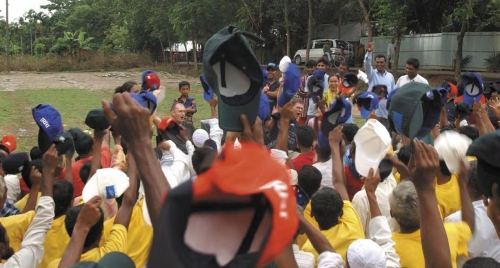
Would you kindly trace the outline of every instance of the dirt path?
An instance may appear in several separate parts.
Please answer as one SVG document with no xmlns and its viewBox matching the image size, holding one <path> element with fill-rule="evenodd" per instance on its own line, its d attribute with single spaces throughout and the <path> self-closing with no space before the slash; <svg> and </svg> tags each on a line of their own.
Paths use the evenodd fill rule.
<svg viewBox="0 0 500 268">
<path fill-rule="evenodd" d="M 94 73 L 96 72 L 68 73 L 63 72 L 57 73 L 28 73 L 16 72 L 9 75 L 3 74 L 0 75 L 0 91 L 14 91 L 20 89 L 73 89 L 100 90 L 107 90 L 115 88 L 127 81 L 132 80 L 137 82 L 141 82 L 141 72 L 126 72 L 104 72 Z M 161 79 L 162 86 L 168 87 L 176 87 L 181 80 L 186 80 L 194 84 L 199 83 L 199 80 L 182 75 L 172 74 L 164 72 L 159 72 Z"/>
</svg>

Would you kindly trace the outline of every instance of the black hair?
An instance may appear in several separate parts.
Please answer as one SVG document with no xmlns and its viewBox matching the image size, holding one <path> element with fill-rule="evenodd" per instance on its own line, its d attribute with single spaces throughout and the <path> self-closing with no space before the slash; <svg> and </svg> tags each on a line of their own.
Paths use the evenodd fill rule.
<svg viewBox="0 0 500 268">
<path fill-rule="evenodd" d="M 468 184 L 467 185 L 469 189 L 473 196 L 471 196 L 472 198 L 477 199 L 481 198 L 482 196 L 483 195 L 479 189 L 479 186 L 477 176 L 477 161 L 471 161 L 470 164 L 471 172 L 469 176 Z"/>
<path fill-rule="evenodd" d="M 314 194 L 311 199 L 311 214 L 317 222 L 321 230 L 327 230 L 334 226 L 338 224 L 339 219 L 342 215 L 343 201 L 339 193 L 333 189 L 328 187 L 326 187 L 321 189 Z"/>
<path fill-rule="evenodd" d="M 314 139 L 314 135 L 315 135 L 314 131 L 312 127 L 308 125 L 300 125 L 297 127 L 296 134 L 297 140 L 300 145 L 304 147 L 312 147 Z"/>
<path fill-rule="evenodd" d="M 212 165 L 215 160 L 217 153 L 216 151 L 211 148 L 207 146 L 205 146 L 200 148 L 196 148 L 192 156 L 192 162 L 193 168 L 197 175 L 199 175 L 208 170 Z"/>
<path fill-rule="evenodd" d="M 347 62 L 341 62 L 339 65 L 339 67 L 342 66 L 346 67 L 347 70 L 349 70 L 349 66 Z"/>
<path fill-rule="evenodd" d="M 320 171 L 315 167 L 308 165 L 304 165 L 298 173 L 298 183 L 299 187 L 310 197 L 314 195 L 313 194 L 317 192 L 321 185 L 322 175 Z"/>
<path fill-rule="evenodd" d="M 500 263 L 498 262 L 494 259 L 490 257 L 476 257 L 471 259 L 470 259 L 464 263 L 463 268 L 500 268 Z"/>
<path fill-rule="evenodd" d="M 413 66 L 415 69 L 419 69 L 420 67 L 420 63 L 418 59 L 414 58 L 409 58 L 408 60 L 407 58 L 406 64 L 409 65 Z"/>
<path fill-rule="evenodd" d="M 76 153 L 79 155 L 84 155 L 89 154 L 92 150 L 94 143 L 94 142 L 93 138 L 89 135 L 85 133 L 83 136 L 83 134 L 74 141 L 75 149 Z"/>
<path fill-rule="evenodd" d="M 102 210 L 99 206 L 100 217 L 95 225 L 91 227 L 86 237 L 84 245 L 84 249 L 88 249 L 92 246 L 96 245 L 100 240 L 103 232 L 104 224 L 104 215 Z M 77 206 L 73 207 L 67 211 L 65 221 L 65 227 L 68 234 L 71 237 L 79 214 L 83 206 L 82 204 Z"/>
<path fill-rule="evenodd" d="M 42 151 L 40 149 L 38 146 L 34 146 L 30 151 L 30 158 L 31 160 L 42 159 L 43 155 Z"/>
<path fill-rule="evenodd" d="M 442 126 L 440 129 L 440 133 L 442 133 L 446 131 L 455 131 L 455 128 L 453 124 L 448 124 L 450 125 Z"/>
<path fill-rule="evenodd" d="M 315 67 L 317 63 L 315 62 L 317 61 L 312 60 L 308 60 L 305 65 L 307 67 Z"/>
<path fill-rule="evenodd" d="M 139 85 L 134 81 L 127 81 L 129 82 L 125 82 L 122 86 L 117 87 L 115 90 L 115 94 L 119 93 L 130 92 L 133 87 Z"/>
<path fill-rule="evenodd" d="M 87 161 L 89 162 L 84 163 L 81 167 L 79 171 L 79 175 L 81 180 L 84 184 L 86 184 L 89 178 L 91 169 L 91 161 Z"/>
<path fill-rule="evenodd" d="M 397 158 L 403 163 L 407 166 L 408 166 L 411 155 L 412 154 L 410 145 L 406 145 L 399 149 L 398 153 L 397 154 Z"/>
<path fill-rule="evenodd" d="M 377 54 L 379 55 L 376 55 L 375 59 L 382 58 L 383 58 L 385 63 L 387 60 L 386 61 L 386 56 L 382 54 Z"/>
<path fill-rule="evenodd" d="M 316 62 L 316 66 L 320 63 L 322 63 L 326 65 L 327 67 L 328 65 L 328 61 L 326 59 L 322 58 L 321 58 Z"/>
<path fill-rule="evenodd" d="M 73 185 L 69 182 L 65 180 L 56 180 L 53 185 L 53 197 L 55 205 L 55 218 L 59 217 L 66 214 L 67 210 L 71 207 L 73 200 L 74 190 Z"/>
<path fill-rule="evenodd" d="M 333 75 L 329 75 L 327 80 L 329 83 L 330 78 L 334 77 L 338 77 L 337 78 L 339 81 L 340 83 L 340 77 L 336 74 L 331 74 Z"/>
<path fill-rule="evenodd" d="M 187 86 L 186 85 L 190 88 L 190 83 L 186 81 L 181 81 L 178 86 L 179 86 L 179 91 L 183 86 Z"/>
<path fill-rule="evenodd" d="M 315 151 L 316 151 L 317 157 L 319 162 L 324 162 L 328 161 L 331 157 L 331 149 L 329 145 L 321 145 L 318 143 L 317 143 Z"/>
<path fill-rule="evenodd" d="M 9 245 L 6 240 L 7 232 L 6 228 L 1 224 L 0 225 L 0 243 L 2 243 L 6 246 L 8 247 L 5 255 L 0 257 L 3 260 L 7 260 L 15 254 L 15 253 L 12 247 L 10 247 L 10 243 Z"/>
<path fill-rule="evenodd" d="M 468 137 L 473 141 L 479 137 L 479 133 L 477 129 L 477 128 L 470 126 L 464 126 L 460 127 L 460 133 Z"/>
<path fill-rule="evenodd" d="M 350 123 L 345 123 L 344 125 L 343 123 L 342 133 L 345 137 L 348 143 L 350 143 L 353 141 L 354 137 L 359 129 L 359 128 L 356 124 Z"/>
</svg>

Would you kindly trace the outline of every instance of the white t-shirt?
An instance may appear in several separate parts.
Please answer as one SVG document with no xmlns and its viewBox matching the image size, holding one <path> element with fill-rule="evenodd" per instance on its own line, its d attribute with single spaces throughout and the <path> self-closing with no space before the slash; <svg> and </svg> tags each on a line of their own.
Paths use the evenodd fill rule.
<svg viewBox="0 0 500 268">
<path fill-rule="evenodd" d="M 429 85 L 428 81 L 424 78 L 418 74 L 417 75 L 412 81 L 408 76 L 408 75 L 401 76 L 398 80 L 395 86 L 396 88 L 401 87 L 411 82 L 417 82 Z"/>
</svg>

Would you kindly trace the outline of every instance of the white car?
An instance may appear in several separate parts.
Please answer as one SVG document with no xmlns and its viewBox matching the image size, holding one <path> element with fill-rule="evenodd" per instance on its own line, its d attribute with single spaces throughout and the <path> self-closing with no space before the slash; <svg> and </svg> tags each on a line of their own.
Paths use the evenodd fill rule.
<svg viewBox="0 0 500 268">
<path fill-rule="evenodd" d="M 317 60 L 324 56 L 323 47 L 328 40 L 331 44 L 332 55 L 342 55 L 342 48 L 344 51 L 344 58 L 350 58 L 354 56 L 353 50 L 353 46 L 349 43 L 342 40 L 334 39 L 317 39 L 311 41 L 310 52 L 310 56 L 309 58 L 313 60 Z M 305 45 L 296 52 L 293 59 L 294 63 L 298 65 L 305 62 L 306 56 L 306 45 Z"/>
</svg>

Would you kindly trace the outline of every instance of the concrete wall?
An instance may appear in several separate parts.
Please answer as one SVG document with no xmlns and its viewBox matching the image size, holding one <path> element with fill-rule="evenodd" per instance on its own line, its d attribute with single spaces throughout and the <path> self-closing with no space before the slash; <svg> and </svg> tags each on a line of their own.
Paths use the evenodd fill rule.
<svg viewBox="0 0 500 268">
<path fill-rule="evenodd" d="M 436 34 L 408 35 L 404 37 L 401 45 L 399 61 L 399 67 L 404 69 L 406 59 L 412 57 L 419 59 L 422 69 L 443 70 L 452 70 L 457 46 L 457 39 L 458 33 L 440 33 Z M 464 67 L 463 70 L 486 71 L 485 63 L 484 59 L 493 54 L 500 52 L 500 32 L 470 32 L 465 35 L 463 47 L 463 58 L 469 55 L 471 56 L 471 62 Z M 380 37 L 373 37 L 374 47 L 374 54 L 383 54 L 387 55 L 387 47 L 391 40 L 391 37 L 382 36 Z M 364 37 L 359 41 L 366 46 L 368 38 Z"/>
</svg>

